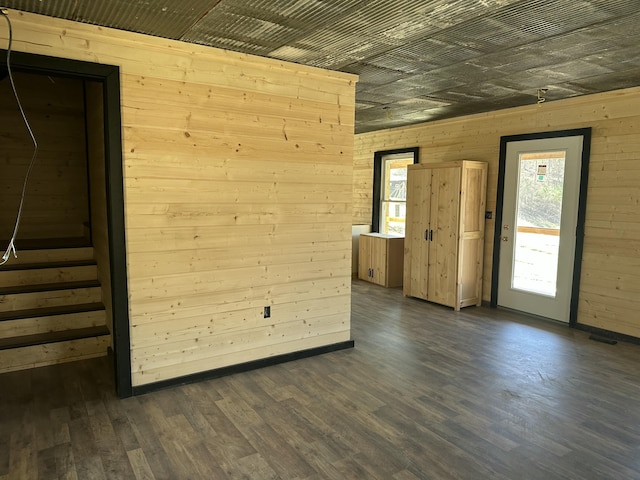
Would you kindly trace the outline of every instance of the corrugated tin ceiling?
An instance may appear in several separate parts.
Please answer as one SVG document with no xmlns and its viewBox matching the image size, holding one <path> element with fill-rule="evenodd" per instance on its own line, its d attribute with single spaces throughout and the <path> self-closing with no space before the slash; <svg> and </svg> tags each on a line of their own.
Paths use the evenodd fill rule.
<svg viewBox="0 0 640 480">
<path fill-rule="evenodd" d="M 360 78 L 357 88 L 356 131 L 362 132 L 537 102 L 537 88 L 546 88 L 550 100 L 640 85 L 640 2 L 626 0 L 180 0 L 0 0 L 8 8 L 138 32 L 358 74 Z"/>
</svg>

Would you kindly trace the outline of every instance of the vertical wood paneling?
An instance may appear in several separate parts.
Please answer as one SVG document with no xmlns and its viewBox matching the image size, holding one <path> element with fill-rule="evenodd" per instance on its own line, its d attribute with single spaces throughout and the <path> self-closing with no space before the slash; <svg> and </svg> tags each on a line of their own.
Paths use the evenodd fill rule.
<svg viewBox="0 0 640 480">
<path fill-rule="evenodd" d="M 35 165 L 31 173 L 24 204 L 18 239 L 78 237 L 83 236 L 83 223 L 89 221 L 84 120 L 84 107 L 81 81 L 72 79 L 14 72 L 16 88 L 39 147 Z M 2 170 L 0 177 L 0 239 L 7 239 L 11 236 L 16 217 L 25 176 L 33 154 L 33 145 L 27 129 L 23 121 L 8 78 L 0 80 L 0 163 Z"/>
<path fill-rule="evenodd" d="M 593 128 L 587 209 L 587 214 L 578 322 L 640 338 L 640 318 L 637 313 L 640 284 L 637 268 L 640 264 L 640 87 L 488 113 L 357 135 L 354 154 L 353 223 L 369 223 L 371 219 L 371 199 L 373 156 L 375 151 L 419 146 L 422 163 L 468 159 L 488 162 L 487 210 L 495 213 L 500 136 L 587 127 Z M 494 227 L 493 220 L 486 221 L 483 298 L 489 301 Z"/>
<path fill-rule="evenodd" d="M 199 46 L 31 15 L 12 12 L 15 48 L 19 50 L 118 65 L 121 69 L 125 204 L 133 386 L 285 353 L 331 344 L 350 339 L 350 280 L 354 104 L 356 77 Z M 271 318 L 263 319 L 263 306 L 271 305 Z"/>
</svg>

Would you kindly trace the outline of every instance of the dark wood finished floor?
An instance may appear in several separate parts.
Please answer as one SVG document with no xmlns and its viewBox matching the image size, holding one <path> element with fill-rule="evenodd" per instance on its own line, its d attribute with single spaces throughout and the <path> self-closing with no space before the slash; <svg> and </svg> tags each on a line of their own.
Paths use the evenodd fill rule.
<svg viewBox="0 0 640 480">
<path fill-rule="evenodd" d="M 640 479 L 640 346 L 624 343 L 609 345 L 589 340 L 587 333 L 508 312 L 474 307 L 458 312 L 402 296 L 400 289 L 390 290 L 356 281 L 353 286 L 353 332 L 356 348 L 213 380 L 169 389 L 124 400 L 116 398 L 108 359 L 100 359 L 0 375 L 0 479 L 27 479 L 396 479 Z"/>
</svg>

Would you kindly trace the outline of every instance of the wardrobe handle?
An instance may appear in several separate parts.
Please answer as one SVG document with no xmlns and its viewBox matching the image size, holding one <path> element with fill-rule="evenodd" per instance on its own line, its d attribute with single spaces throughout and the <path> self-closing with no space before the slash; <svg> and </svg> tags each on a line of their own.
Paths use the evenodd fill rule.
<svg viewBox="0 0 640 480">
<path fill-rule="evenodd" d="M 429 230 L 427 229 L 426 231 L 425 229 L 424 238 L 427 242 L 428 240 L 429 242 L 428 234 Z"/>
<path fill-rule="evenodd" d="M 433 239 L 433 230 L 429 230 L 429 240 L 432 241 Z"/>
</svg>

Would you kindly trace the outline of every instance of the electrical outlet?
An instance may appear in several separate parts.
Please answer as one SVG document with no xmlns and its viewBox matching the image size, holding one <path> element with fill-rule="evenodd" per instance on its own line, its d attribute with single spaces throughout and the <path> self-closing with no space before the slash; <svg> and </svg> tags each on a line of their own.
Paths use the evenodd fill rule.
<svg viewBox="0 0 640 480">
<path fill-rule="evenodd" d="M 270 318 L 270 306 L 265 306 L 264 309 L 264 318 Z"/>
</svg>

